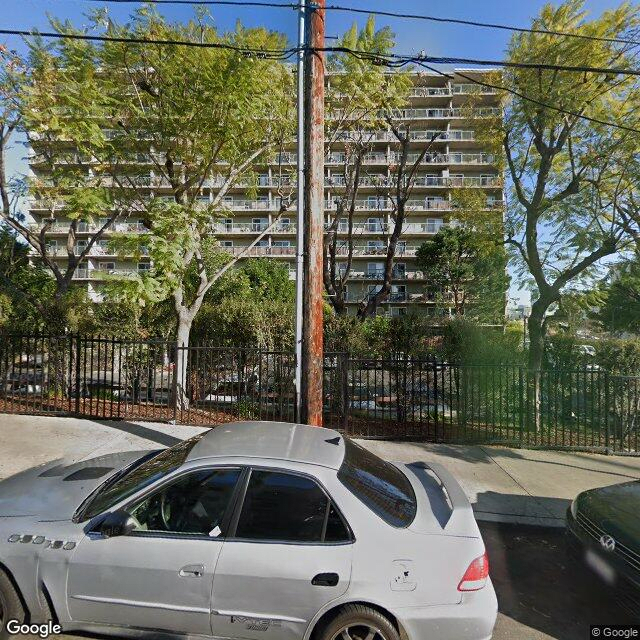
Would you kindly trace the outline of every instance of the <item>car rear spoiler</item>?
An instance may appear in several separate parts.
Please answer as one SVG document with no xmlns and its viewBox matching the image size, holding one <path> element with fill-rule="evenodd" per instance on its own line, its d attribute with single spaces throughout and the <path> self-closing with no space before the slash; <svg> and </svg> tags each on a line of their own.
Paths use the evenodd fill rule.
<svg viewBox="0 0 640 640">
<path fill-rule="evenodd" d="M 452 535 L 471 536 L 478 536 L 478 531 L 470 502 L 457 480 L 445 467 L 437 463 L 428 463 L 420 461 L 406 465 L 420 477 L 418 471 L 422 470 L 430 474 L 439 484 L 441 489 L 445 495 L 450 509 L 450 514 L 447 520 L 442 525 L 445 532 Z"/>
</svg>

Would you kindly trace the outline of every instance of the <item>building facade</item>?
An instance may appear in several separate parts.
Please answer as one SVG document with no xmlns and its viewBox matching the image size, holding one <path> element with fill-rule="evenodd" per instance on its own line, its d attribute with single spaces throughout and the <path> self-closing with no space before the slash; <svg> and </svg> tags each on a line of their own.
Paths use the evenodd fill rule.
<svg viewBox="0 0 640 640">
<path fill-rule="evenodd" d="M 497 160 L 476 138 L 472 119 L 501 114 L 497 93 L 453 74 L 452 79 L 429 73 L 415 74 L 409 104 L 397 117 L 411 123 L 412 153 L 417 154 L 427 145 L 431 145 L 416 174 L 406 220 L 396 254 L 392 293 L 379 311 L 391 315 L 403 315 L 411 310 L 427 313 L 447 312 L 447 300 L 429 288 L 429 283 L 416 264 L 416 251 L 421 244 L 449 222 L 453 213 L 456 189 L 471 188 L 481 193 L 487 209 L 500 215 L 504 208 L 503 180 Z M 281 207 L 283 166 L 295 174 L 296 152 L 293 148 L 273 156 L 263 158 L 254 168 L 258 183 L 251 186 L 255 197 L 247 198 L 248 183 L 237 184 L 225 197 L 223 214 L 214 222 L 213 230 L 221 247 L 234 255 L 240 254 L 265 231 L 269 230 L 246 255 L 254 257 L 267 257 L 286 264 L 294 278 L 296 243 L 296 205 L 270 229 Z M 364 167 L 366 174 L 360 185 L 353 228 L 354 258 L 347 286 L 347 301 L 352 311 L 380 285 L 392 222 L 390 201 L 380 195 L 380 184 L 389 179 L 397 152 L 391 131 L 379 130 L 371 137 L 371 151 L 365 156 Z M 86 260 L 76 272 L 75 281 L 87 287 L 91 297 L 99 301 L 101 286 L 107 279 L 151 269 L 151 261 L 144 257 L 137 260 L 120 257 L 111 250 L 109 239 L 113 232 L 146 233 L 142 220 L 132 217 L 118 223 L 92 248 Z M 344 185 L 344 160 L 338 146 L 334 145 L 325 162 L 325 204 L 327 222 L 335 210 L 335 201 Z M 62 213 L 45 233 L 51 251 L 65 260 L 68 226 Z M 163 198 L 163 185 L 154 176 L 152 163 L 142 152 L 136 160 L 141 166 L 148 162 L 149 170 L 139 177 L 151 196 Z M 77 252 L 82 251 L 91 235 L 104 221 L 96 220 L 94 225 L 80 223 L 77 235 Z M 36 228 L 41 228 L 44 217 L 50 215 L 47 204 L 34 199 L 29 207 Z M 219 186 L 213 175 L 202 187 L 201 199 L 208 203 Z M 343 243 L 339 250 L 346 256 L 347 223 L 341 220 L 337 231 Z M 484 72 L 465 70 L 463 75 L 481 78 Z M 40 175 L 41 167 L 34 161 L 30 167 L 35 175 Z M 466 108 L 473 95 L 474 109 Z"/>
</svg>

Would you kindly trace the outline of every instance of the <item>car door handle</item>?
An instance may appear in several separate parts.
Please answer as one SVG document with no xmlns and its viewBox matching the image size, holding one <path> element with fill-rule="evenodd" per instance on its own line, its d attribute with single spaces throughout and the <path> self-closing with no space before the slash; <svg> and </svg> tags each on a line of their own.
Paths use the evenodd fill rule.
<svg viewBox="0 0 640 640">
<path fill-rule="evenodd" d="M 339 581 L 339 577 L 337 573 L 320 573 L 315 576 L 312 580 L 312 585 L 317 586 L 328 586 L 332 587 L 337 585 Z"/>
<path fill-rule="evenodd" d="M 180 568 L 179 575 L 182 577 L 196 577 L 198 578 L 204 576 L 204 565 L 188 565 Z"/>
</svg>

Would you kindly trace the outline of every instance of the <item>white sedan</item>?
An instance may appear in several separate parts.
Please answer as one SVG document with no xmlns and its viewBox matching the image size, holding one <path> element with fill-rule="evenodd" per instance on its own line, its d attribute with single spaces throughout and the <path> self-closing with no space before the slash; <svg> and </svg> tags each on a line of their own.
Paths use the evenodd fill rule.
<svg viewBox="0 0 640 640">
<path fill-rule="evenodd" d="M 163 451 L 110 455 L 80 463 L 55 461 L 0 482 L 0 638 L 4 638 L 24 620 L 39 624 L 53 619 L 63 630 L 137 637 L 161 634 L 252 640 L 483 640 L 491 637 L 497 611 L 496 597 L 489 577 L 486 551 L 468 501 L 454 477 L 441 467 L 420 462 L 407 465 L 386 462 L 335 431 L 285 423 L 247 422 L 224 425 Z"/>
</svg>

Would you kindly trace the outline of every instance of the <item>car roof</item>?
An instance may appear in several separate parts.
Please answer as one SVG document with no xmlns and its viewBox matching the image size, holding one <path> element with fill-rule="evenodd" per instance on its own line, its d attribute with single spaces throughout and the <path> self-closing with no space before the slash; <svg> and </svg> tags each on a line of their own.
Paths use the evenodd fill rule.
<svg viewBox="0 0 640 640">
<path fill-rule="evenodd" d="M 289 461 L 312 464 L 338 469 L 342 463 L 345 450 L 344 439 L 338 432 L 330 429 L 290 423 L 259 421 L 247 421 L 224 424 L 216 427 L 204 435 L 190 451 L 187 460 L 207 458 L 239 457 Z"/>
</svg>

